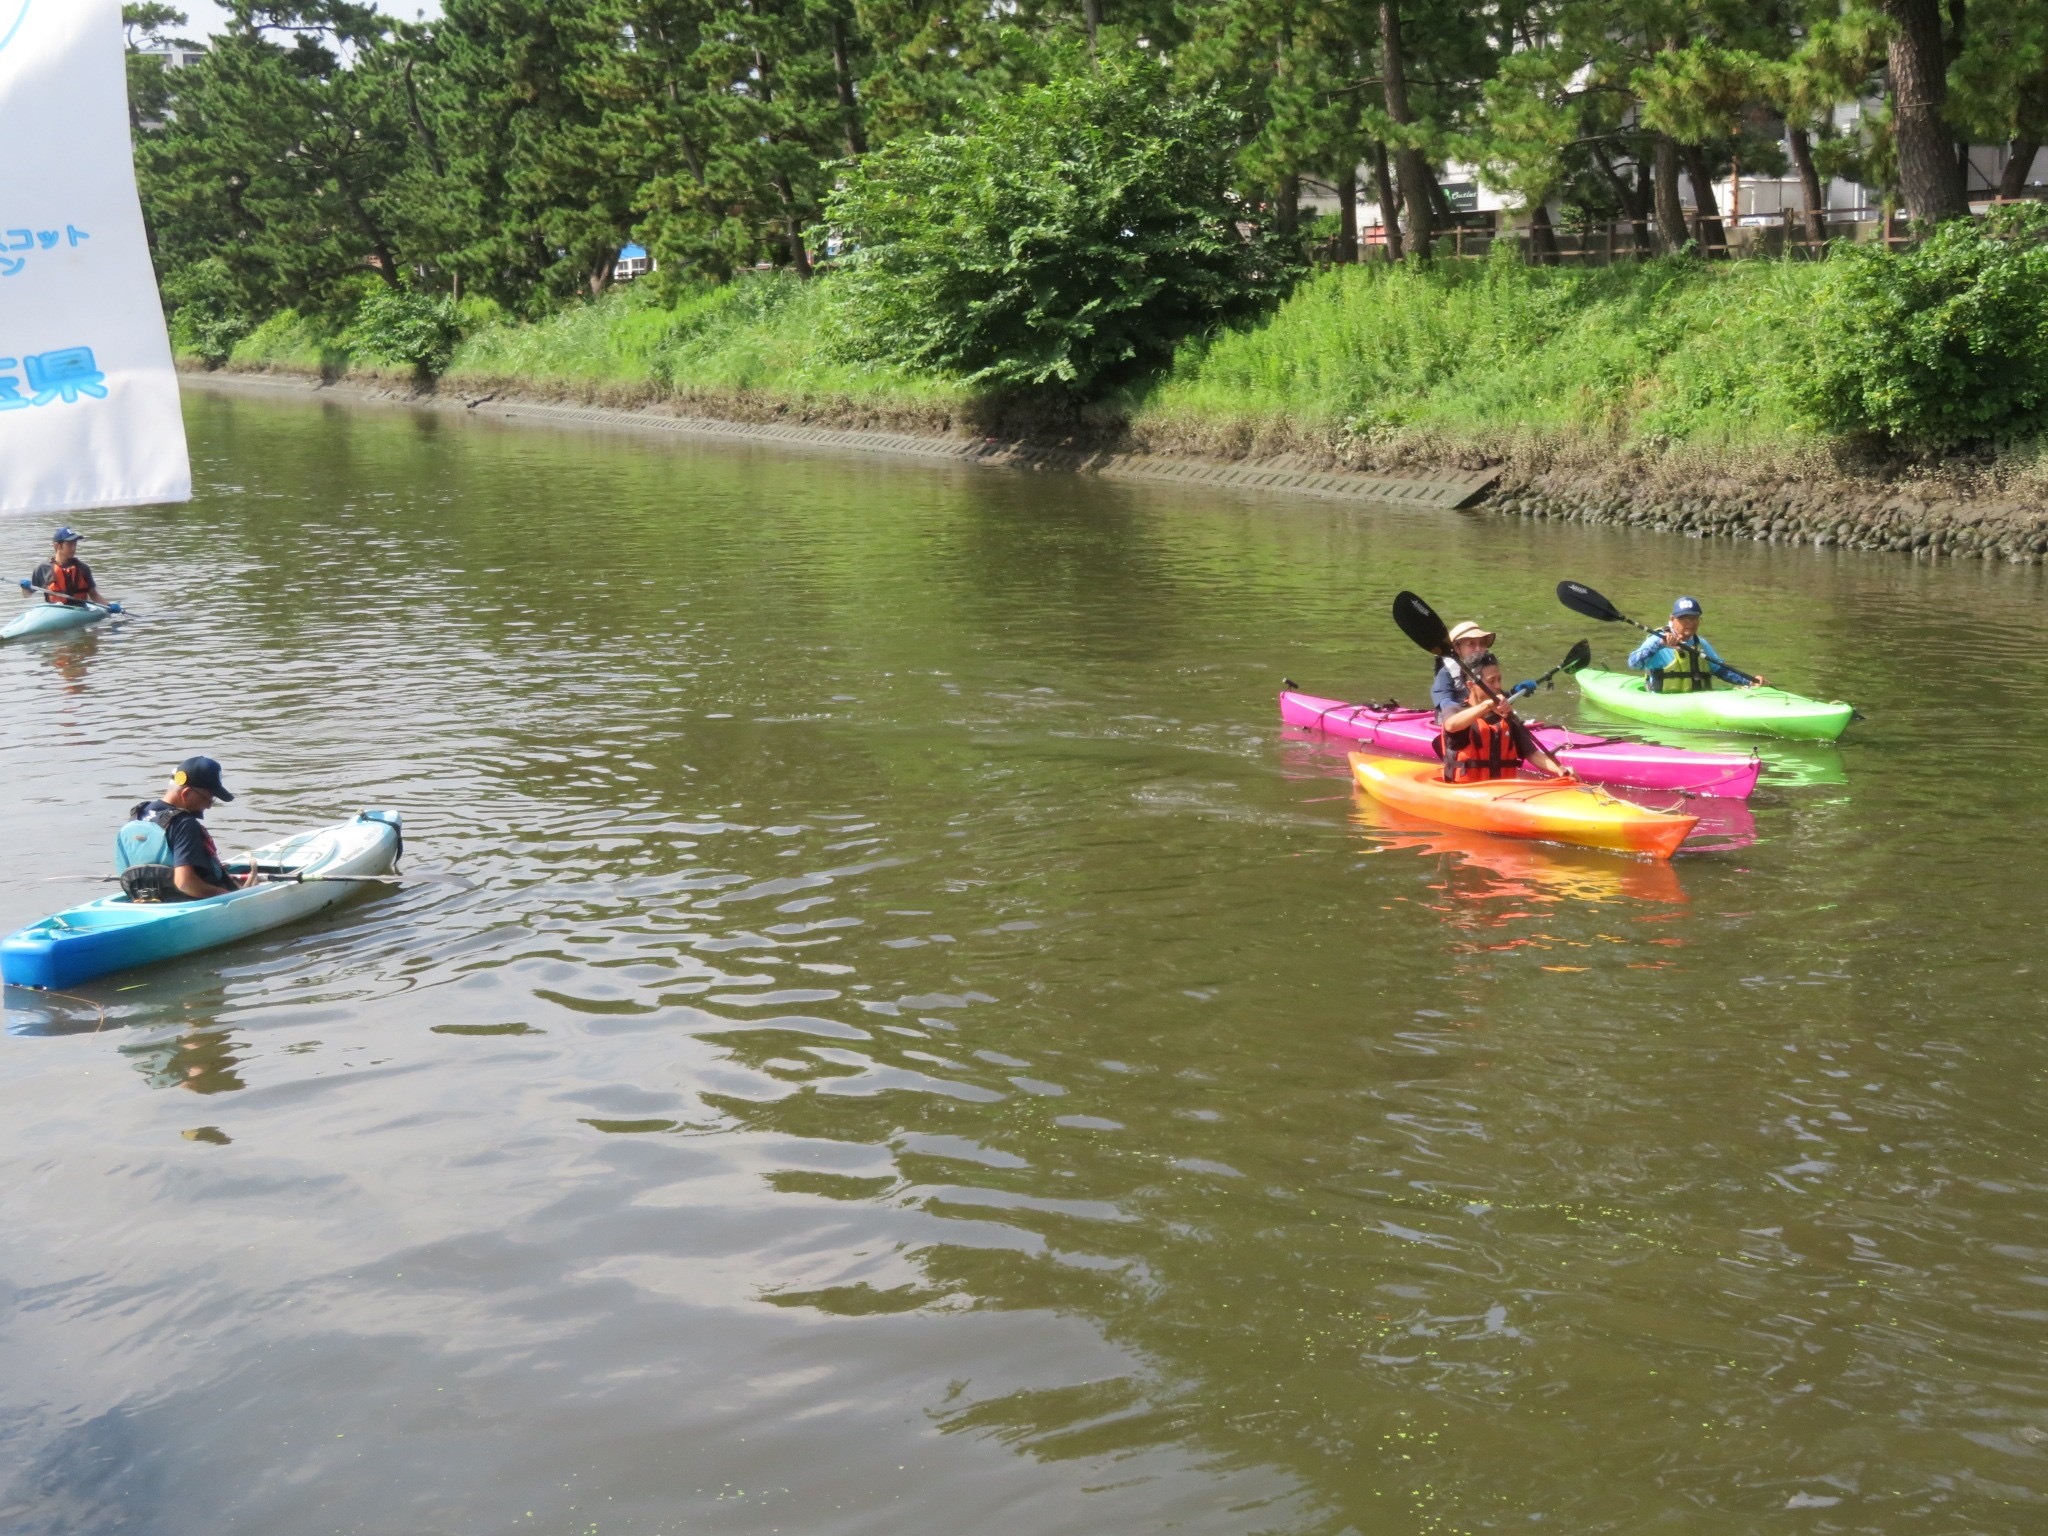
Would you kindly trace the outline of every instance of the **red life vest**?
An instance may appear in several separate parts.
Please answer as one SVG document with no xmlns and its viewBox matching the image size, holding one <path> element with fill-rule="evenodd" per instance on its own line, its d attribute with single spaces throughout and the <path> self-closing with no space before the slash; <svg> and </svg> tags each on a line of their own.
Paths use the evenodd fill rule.
<svg viewBox="0 0 2048 1536">
<path fill-rule="evenodd" d="M 1484 782 L 1517 776 L 1523 759 L 1511 722 L 1482 717 L 1463 730 L 1445 738 L 1442 778 L 1449 783 Z"/>
<path fill-rule="evenodd" d="M 61 565 L 52 561 L 49 568 L 50 574 L 46 584 L 46 602 L 57 603 L 69 598 L 84 600 L 91 589 L 91 582 L 83 566 L 75 561 L 68 565 Z"/>
</svg>

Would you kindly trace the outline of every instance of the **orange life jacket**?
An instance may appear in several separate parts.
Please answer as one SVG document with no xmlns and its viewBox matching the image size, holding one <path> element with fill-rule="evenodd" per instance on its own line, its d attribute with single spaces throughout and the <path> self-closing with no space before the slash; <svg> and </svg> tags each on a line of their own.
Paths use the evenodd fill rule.
<svg viewBox="0 0 2048 1536">
<path fill-rule="evenodd" d="M 1444 741 L 1443 778 L 1448 783 L 1482 782 L 1515 777 L 1524 759 L 1510 721 L 1483 717 Z"/>
<path fill-rule="evenodd" d="M 83 566 L 75 561 L 68 565 L 60 565 L 53 561 L 50 565 L 50 575 L 47 582 L 46 602 L 57 603 L 69 598 L 84 599 L 91 590 L 91 583 Z"/>
</svg>

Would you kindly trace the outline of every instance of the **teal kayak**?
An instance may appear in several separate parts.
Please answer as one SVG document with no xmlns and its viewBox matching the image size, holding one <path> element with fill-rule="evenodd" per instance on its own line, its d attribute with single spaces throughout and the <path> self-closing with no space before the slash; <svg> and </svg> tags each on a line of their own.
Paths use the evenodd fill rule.
<svg viewBox="0 0 2048 1536">
<path fill-rule="evenodd" d="M 0 629 L 0 641 L 15 640 L 86 627 L 100 622 L 109 616 L 109 609 L 95 605 L 81 606 L 50 603 L 39 603 L 25 611 Z"/>
<path fill-rule="evenodd" d="M 341 878 L 391 873 L 402 847 L 401 818 L 396 811 L 365 810 L 349 821 L 304 832 L 256 850 L 250 857 L 274 879 L 205 900 L 140 904 L 119 893 L 53 915 L 0 941 L 0 979 L 12 985 L 61 991 L 104 975 L 224 945 L 311 916 L 362 888 Z"/>
<path fill-rule="evenodd" d="M 1688 693 L 1650 693 L 1642 676 L 1587 668 L 1574 674 L 1584 696 L 1602 709 L 1634 719 L 1686 728 L 1816 740 L 1834 740 L 1843 733 L 1855 713 L 1848 702 L 1822 702 L 1772 687 L 1720 688 Z"/>
</svg>

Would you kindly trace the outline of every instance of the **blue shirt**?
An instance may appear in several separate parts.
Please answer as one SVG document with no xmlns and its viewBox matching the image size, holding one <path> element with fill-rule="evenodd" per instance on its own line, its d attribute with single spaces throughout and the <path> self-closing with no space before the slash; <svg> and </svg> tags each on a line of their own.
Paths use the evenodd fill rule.
<svg viewBox="0 0 2048 1536">
<path fill-rule="evenodd" d="M 1660 633 L 1647 636 L 1644 641 L 1627 659 L 1627 666 L 1636 669 L 1659 673 L 1672 669 L 1679 663 L 1679 651 Z M 1718 679 L 1737 685 L 1747 684 L 1751 679 L 1724 663 L 1710 642 L 1701 634 L 1691 643 L 1697 647 L 1707 664 L 1708 671 Z"/>
<path fill-rule="evenodd" d="M 1450 667 L 1440 659 L 1431 683 L 1431 706 L 1440 727 L 1447 715 L 1467 706 L 1467 688 L 1461 672 L 1454 677 Z"/>
</svg>

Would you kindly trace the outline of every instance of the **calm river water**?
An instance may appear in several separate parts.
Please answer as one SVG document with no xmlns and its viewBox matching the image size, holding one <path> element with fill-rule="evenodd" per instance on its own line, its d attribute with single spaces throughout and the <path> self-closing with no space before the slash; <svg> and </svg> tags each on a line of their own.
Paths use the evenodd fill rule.
<svg viewBox="0 0 2048 1536">
<path fill-rule="evenodd" d="M 116 822 L 190 751 L 220 756 L 241 799 L 210 818 L 227 849 L 380 804 L 405 812 L 411 869 L 467 877 L 369 896 L 310 926 L 59 998 L 9 991 L 0 1078 L 0 1526 L 13 1535 L 839 1533 L 2024 1532 L 2048 1528 L 2048 1254 L 2040 816 L 2048 621 L 2040 573 L 550 431 L 205 395 L 189 402 L 202 493 L 190 508 L 107 513 L 85 524 L 102 586 L 137 612 L 117 629 L 0 650 L 6 798 L 0 929 L 92 894 Z M 1385 617 L 1399 586 L 1499 626 L 1510 677 L 1542 670 L 1591 629 L 1550 597 L 1572 575 L 1646 615 L 1685 590 L 1733 660 L 1869 711 L 1841 748 L 1782 753 L 1754 803 L 1754 845 L 1671 868 L 1385 826 L 1347 789 L 1342 754 L 1277 726 L 1278 679 L 1341 697 L 1423 696 L 1427 666 Z M 10 560 L 25 574 L 45 529 L 14 522 Z M 1568 686 L 1544 710 L 1587 720 Z"/>
</svg>

